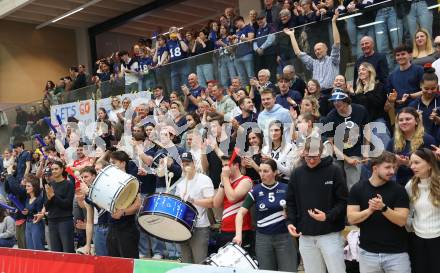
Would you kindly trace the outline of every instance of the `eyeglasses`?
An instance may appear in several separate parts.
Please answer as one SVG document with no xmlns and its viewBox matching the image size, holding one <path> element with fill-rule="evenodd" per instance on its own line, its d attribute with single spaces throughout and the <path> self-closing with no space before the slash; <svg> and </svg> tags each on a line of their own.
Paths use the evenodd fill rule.
<svg viewBox="0 0 440 273">
<path fill-rule="evenodd" d="M 316 155 L 312 156 L 310 155 L 306 155 L 303 157 L 307 160 L 316 160 L 320 158 L 320 155 Z"/>
<path fill-rule="evenodd" d="M 440 43 L 434 43 L 434 47 L 440 47 Z"/>
</svg>

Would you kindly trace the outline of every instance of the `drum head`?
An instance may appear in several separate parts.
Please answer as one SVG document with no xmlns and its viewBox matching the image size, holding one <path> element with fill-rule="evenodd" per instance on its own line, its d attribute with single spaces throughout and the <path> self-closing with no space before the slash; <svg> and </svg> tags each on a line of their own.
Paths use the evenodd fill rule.
<svg viewBox="0 0 440 273">
<path fill-rule="evenodd" d="M 183 224 L 172 219 L 167 216 L 156 214 L 147 214 L 139 216 L 138 221 L 140 226 L 148 233 L 153 236 L 166 241 L 177 242 L 181 242 L 186 241 L 190 239 L 192 235 L 190 230 Z"/>
<path fill-rule="evenodd" d="M 138 181 L 136 179 L 132 179 L 132 180 L 128 182 L 126 186 L 121 190 L 116 199 L 115 204 L 115 209 L 125 209 L 129 207 L 134 201 L 136 198 L 138 193 L 139 185 Z"/>
<path fill-rule="evenodd" d="M 210 265 L 214 265 L 224 267 L 231 267 L 245 269 L 258 269 L 258 265 L 250 256 L 245 250 L 238 245 L 234 243 L 229 243 L 223 247 L 219 249 L 218 253 L 211 255 L 207 261 Z"/>
</svg>

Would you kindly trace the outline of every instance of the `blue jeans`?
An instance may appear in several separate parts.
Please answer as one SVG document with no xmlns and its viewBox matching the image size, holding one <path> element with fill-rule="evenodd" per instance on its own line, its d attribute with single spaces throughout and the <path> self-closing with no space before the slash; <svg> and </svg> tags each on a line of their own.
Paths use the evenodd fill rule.
<svg viewBox="0 0 440 273">
<path fill-rule="evenodd" d="M 255 248 L 257 259 L 259 263 L 259 269 L 266 270 L 280 271 L 293 272 L 297 272 L 297 254 L 298 250 L 294 243 L 293 239 L 289 233 L 275 234 L 267 235 L 269 234 L 262 234 L 257 231 L 256 234 L 256 239 Z"/>
<path fill-rule="evenodd" d="M 347 31 L 350 41 L 352 54 L 355 58 L 356 59 L 362 54 L 361 49 L 358 45 L 361 38 L 365 36 L 369 36 L 373 38 L 373 40 L 375 39 L 374 32 L 374 28 L 372 27 L 358 28 L 356 25 L 355 19 L 354 17 L 346 19 L 347 26 L 346 24 L 347 30 Z"/>
<path fill-rule="evenodd" d="M 207 82 L 213 80 L 214 78 L 213 67 L 212 63 L 208 64 L 205 64 L 197 65 L 196 70 L 197 70 L 197 74 L 200 85 L 204 87 L 207 87 Z"/>
<path fill-rule="evenodd" d="M 96 256 L 108 256 L 107 245 L 106 241 L 108 232 L 108 227 L 106 226 L 99 225 L 95 224 L 93 228 L 94 228 L 94 234 L 93 239 L 95 250 Z"/>
<path fill-rule="evenodd" d="M 180 257 L 180 252 L 176 243 L 173 243 L 165 242 L 153 237 L 151 237 L 152 250 L 153 254 L 159 254 L 163 256 L 165 256 L 164 254 L 164 250 L 166 250 L 168 254 L 168 258 L 175 258 Z M 156 193 L 166 192 L 165 191 L 165 187 L 158 187 L 160 188 L 156 188 Z"/>
<path fill-rule="evenodd" d="M 394 7 L 385 7 L 377 11 L 376 18 L 376 22 L 383 21 L 383 23 L 375 25 L 374 27 L 376 34 L 376 43 L 378 52 L 383 53 L 386 55 L 390 71 L 392 71 L 394 64 L 394 59 L 393 55 L 392 50 L 402 43 L 403 31 L 403 24 L 401 20 L 396 18 L 397 16 Z M 388 42 L 390 37 L 391 43 L 391 48 Z"/>
<path fill-rule="evenodd" d="M 15 238 L 11 238 L 3 239 L 5 238 L 0 238 L 0 247 L 13 247 L 16 241 Z"/>
<path fill-rule="evenodd" d="M 235 59 L 235 65 L 242 84 L 244 86 L 248 85 L 249 83 L 250 78 L 254 77 L 254 59 L 252 54 L 247 54 L 247 55 L 236 58 Z"/>
<path fill-rule="evenodd" d="M 27 221 L 25 231 L 26 245 L 27 249 L 40 250 L 44 250 L 44 236 L 45 238 L 44 229 L 44 223 L 45 222 L 41 221 L 35 224 L 32 222 Z"/>
<path fill-rule="evenodd" d="M 141 256 L 146 257 L 150 257 L 150 237 L 139 225 L 138 228 L 140 233 L 139 244 L 138 248 L 139 248 L 140 257 Z M 147 195 L 148 194 L 142 194 L 142 205 L 144 202 L 144 200 Z M 161 254 L 161 252 L 157 251 L 159 252 L 153 253 L 156 254 Z"/>
<path fill-rule="evenodd" d="M 411 269 L 409 257 L 408 253 L 395 253 L 391 254 L 385 253 L 373 253 L 360 249 L 359 252 L 359 264 L 360 272 L 363 273 L 410 273 Z"/>
<path fill-rule="evenodd" d="M 299 239 L 299 249 L 303 260 L 305 272 L 316 273 L 345 273 L 346 269 L 344 261 L 344 245 L 341 233 L 335 233 L 337 232 L 316 236 L 308 236 L 302 235 Z"/>
<path fill-rule="evenodd" d="M 422 28 L 426 29 L 432 37 L 433 12 L 427 9 L 428 5 L 425 1 L 420 1 L 418 2 L 412 2 L 410 11 L 408 15 L 406 16 L 408 24 L 410 35 L 411 40 L 414 39 L 415 34 L 418 28 Z"/>
<path fill-rule="evenodd" d="M 172 91 L 176 91 L 178 92 L 180 91 L 183 84 L 187 84 L 187 78 L 190 73 L 189 70 L 188 66 L 185 60 L 180 60 L 180 61 L 173 63 L 169 65 L 171 68 L 171 83 Z"/>
<path fill-rule="evenodd" d="M 237 76 L 237 73 L 234 64 L 234 58 L 229 55 L 223 55 L 219 57 L 219 63 L 220 81 L 222 85 L 222 86 L 227 87 L 231 84 L 231 80 L 232 78 Z"/>
<path fill-rule="evenodd" d="M 49 224 L 50 250 L 53 251 L 59 252 L 74 253 L 74 230 L 73 219 L 68 219 L 60 222 L 56 222 L 49 220 Z"/>
</svg>

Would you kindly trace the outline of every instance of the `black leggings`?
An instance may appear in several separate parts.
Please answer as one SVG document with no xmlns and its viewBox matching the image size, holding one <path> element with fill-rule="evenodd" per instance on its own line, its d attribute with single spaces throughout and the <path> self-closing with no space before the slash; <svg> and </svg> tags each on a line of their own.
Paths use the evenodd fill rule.
<svg viewBox="0 0 440 273">
<path fill-rule="evenodd" d="M 440 251 L 440 237 L 435 238 L 431 239 L 424 239 L 418 236 L 413 233 L 410 233 L 409 247 L 409 251 L 411 263 L 412 273 L 438 273 L 440 269 L 440 263 L 439 259 Z"/>
<path fill-rule="evenodd" d="M 138 248 L 139 240 L 140 235 L 138 230 L 134 221 L 127 221 L 127 222 L 115 224 L 110 224 L 108 233 L 107 238 L 107 245 L 108 255 L 114 257 L 134 258 L 139 259 L 139 252 Z"/>
</svg>

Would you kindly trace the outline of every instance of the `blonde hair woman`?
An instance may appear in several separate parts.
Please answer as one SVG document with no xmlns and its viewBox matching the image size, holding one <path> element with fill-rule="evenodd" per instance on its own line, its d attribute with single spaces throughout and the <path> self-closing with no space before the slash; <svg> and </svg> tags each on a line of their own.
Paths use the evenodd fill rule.
<svg viewBox="0 0 440 273">
<path fill-rule="evenodd" d="M 426 29 L 420 28 L 415 34 L 413 38 L 413 64 L 424 66 L 425 64 L 434 62 L 436 60 L 435 55 L 435 50 L 433 49 L 431 37 Z"/>
<path fill-rule="evenodd" d="M 387 116 L 384 110 L 384 106 L 387 99 L 385 90 L 384 89 L 384 85 L 376 80 L 376 71 L 373 65 L 367 62 L 360 63 L 358 70 L 358 78 L 356 84 L 356 90 L 349 90 L 353 104 L 354 103 L 362 105 L 368 110 L 371 121 L 381 123 L 386 130 L 384 133 L 379 133 L 376 128 L 373 128 L 373 133 L 379 137 L 385 148 L 390 140 L 390 133 L 387 127 L 388 122 L 385 119 Z"/>
<path fill-rule="evenodd" d="M 397 158 L 398 168 L 396 175 L 396 179 L 399 184 L 405 185 L 413 175 L 412 170 L 408 167 L 410 166 L 409 155 L 420 148 L 429 148 L 436 143 L 434 139 L 431 135 L 425 133 L 423 123 L 417 110 L 411 107 L 404 107 L 399 113 L 396 118 L 395 125 L 395 131 L 394 136 L 389 143 L 387 147 L 387 150 L 395 153 Z"/>
<path fill-rule="evenodd" d="M 320 117 L 319 106 L 320 108 L 319 101 L 313 96 L 305 96 L 301 102 L 300 109 L 300 114 L 303 115 L 307 113 L 308 113 L 312 114 L 315 118 L 319 119 Z"/>
<path fill-rule="evenodd" d="M 408 228 L 415 233 L 410 233 L 410 244 L 409 251 L 413 273 L 431 273 L 438 272 L 438 263 L 437 258 L 440 251 L 440 171 L 438 167 L 438 163 L 434 154 L 430 149 L 424 148 L 415 151 L 411 156 L 411 168 L 414 173 L 414 177 L 409 181 L 405 187 L 410 199 L 410 209 L 411 213 L 408 220 Z"/>
<path fill-rule="evenodd" d="M 174 121 L 178 127 L 182 126 L 186 124 L 186 112 L 185 112 L 183 104 L 179 101 L 173 101 L 172 103 L 171 101 L 169 113 L 171 114 Z"/>
</svg>

